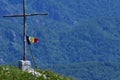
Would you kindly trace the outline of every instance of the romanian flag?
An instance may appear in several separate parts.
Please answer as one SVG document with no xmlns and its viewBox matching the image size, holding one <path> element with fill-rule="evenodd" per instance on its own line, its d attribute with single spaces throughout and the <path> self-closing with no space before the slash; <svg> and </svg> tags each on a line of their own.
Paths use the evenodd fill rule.
<svg viewBox="0 0 120 80">
<path fill-rule="evenodd" d="M 38 38 L 33 37 L 29 36 L 27 36 L 27 40 L 28 44 L 37 43 L 38 42 Z"/>
</svg>

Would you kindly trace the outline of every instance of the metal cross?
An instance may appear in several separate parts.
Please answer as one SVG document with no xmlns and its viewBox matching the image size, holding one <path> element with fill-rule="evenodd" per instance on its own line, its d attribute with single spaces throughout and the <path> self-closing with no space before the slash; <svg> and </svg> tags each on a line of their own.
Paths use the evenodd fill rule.
<svg viewBox="0 0 120 80">
<path fill-rule="evenodd" d="M 18 14 L 14 15 L 2 16 L 5 17 L 23 17 L 24 30 L 22 31 L 24 31 L 23 36 L 24 34 L 23 41 L 23 45 L 24 43 L 23 49 L 24 53 L 23 56 L 23 60 L 26 61 L 26 18 L 27 16 L 31 16 L 44 15 L 48 15 L 48 13 L 44 13 L 30 14 L 26 14 L 26 7 L 25 6 L 26 2 L 25 4 L 26 0 L 23 0 L 23 14 Z"/>
</svg>

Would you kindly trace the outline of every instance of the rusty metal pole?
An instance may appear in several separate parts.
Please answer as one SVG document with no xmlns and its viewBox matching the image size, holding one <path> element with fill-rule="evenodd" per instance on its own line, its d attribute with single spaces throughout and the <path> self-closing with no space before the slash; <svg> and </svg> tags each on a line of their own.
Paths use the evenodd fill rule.
<svg viewBox="0 0 120 80">
<path fill-rule="evenodd" d="M 26 59 L 26 11 L 25 4 L 25 0 L 23 0 L 23 15 L 24 19 L 23 17 L 24 24 L 23 22 L 24 25 L 23 34 L 24 32 L 23 37 L 24 37 L 23 40 L 24 38 L 23 42 L 23 44 L 24 42 L 23 47 L 24 52 L 23 57 L 24 62 Z"/>
</svg>

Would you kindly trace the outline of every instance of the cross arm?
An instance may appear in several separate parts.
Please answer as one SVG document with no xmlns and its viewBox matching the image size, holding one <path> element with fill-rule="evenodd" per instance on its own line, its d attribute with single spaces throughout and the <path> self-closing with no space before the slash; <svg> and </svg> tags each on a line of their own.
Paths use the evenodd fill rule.
<svg viewBox="0 0 120 80">
<path fill-rule="evenodd" d="M 37 13 L 35 14 L 26 14 L 14 15 L 2 16 L 5 17 L 22 17 L 27 16 L 31 16 L 44 15 L 48 15 L 48 13 Z"/>
<path fill-rule="evenodd" d="M 32 16 L 43 15 L 48 15 L 48 13 L 37 13 L 35 14 L 28 14 L 25 16 Z"/>
<path fill-rule="evenodd" d="M 5 17 L 23 17 L 25 15 L 20 14 L 22 15 L 12 15 L 2 16 Z"/>
</svg>

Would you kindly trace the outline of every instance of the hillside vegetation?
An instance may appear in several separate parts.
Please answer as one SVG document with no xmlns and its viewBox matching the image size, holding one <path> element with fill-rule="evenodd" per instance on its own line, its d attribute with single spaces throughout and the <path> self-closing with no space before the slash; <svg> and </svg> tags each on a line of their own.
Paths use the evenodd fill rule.
<svg viewBox="0 0 120 80">
<path fill-rule="evenodd" d="M 64 76 L 62 76 L 50 71 L 40 71 L 40 70 L 38 71 L 42 74 L 38 77 L 33 76 L 31 73 L 30 73 L 22 71 L 17 68 L 9 66 L 0 66 L 0 80 L 74 80 L 72 78 L 68 78 Z"/>
</svg>

